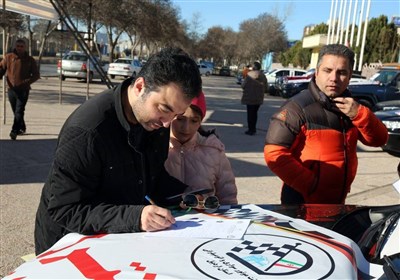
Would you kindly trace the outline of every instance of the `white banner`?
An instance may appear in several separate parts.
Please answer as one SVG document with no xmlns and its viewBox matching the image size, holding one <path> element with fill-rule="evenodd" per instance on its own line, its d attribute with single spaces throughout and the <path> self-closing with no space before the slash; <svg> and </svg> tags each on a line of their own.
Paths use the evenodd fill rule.
<svg viewBox="0 0 400 280">
<path fill-rule="evenodd" d="M 50 249 L 33 260 L 23 264 L 3 279 L 55 279 L 59 278 L 70 279 L 237 279 L 277 278 L 282 279 L 376 279 L 384 274 L 381 266 L 368 263 L 362 255 L 358 246 L 348 238 L 334 232 L 299 219 L 295 219 L 251 205 L 245 205 L 241 207 L 228 210 L 224 215 L 199 213 L 182 215 L 176 219 L 182 222 L 187 221 L 187 226 L 199 229 L 211 219 L 232 219 L 249 218 L 253 219 L 242 239 L 203 238 L 150 236 L 146 233 L 112 234 L 85 236 L 78 234 L 69 234 L 63 238 Z"/>
</svg>

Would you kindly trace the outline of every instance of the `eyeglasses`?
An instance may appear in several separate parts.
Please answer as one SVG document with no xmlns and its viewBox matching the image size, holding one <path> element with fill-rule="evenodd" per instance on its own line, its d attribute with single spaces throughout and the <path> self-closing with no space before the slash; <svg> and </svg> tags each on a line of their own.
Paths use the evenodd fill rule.
<svg viewBox="0 0 400 280">
<path fill-rule="evenodd" d="M 215 196 L 210 196 L 206 197 L 206 199 L 200 201 L 196 195 L 192 194 L 188 194 L 183 197 L 183 201 L 182 202 L 184 206 L 189 207 L 200 209 L 215 209 L 219 207 L 220 206 L 218 198 Z"/>
</svg>

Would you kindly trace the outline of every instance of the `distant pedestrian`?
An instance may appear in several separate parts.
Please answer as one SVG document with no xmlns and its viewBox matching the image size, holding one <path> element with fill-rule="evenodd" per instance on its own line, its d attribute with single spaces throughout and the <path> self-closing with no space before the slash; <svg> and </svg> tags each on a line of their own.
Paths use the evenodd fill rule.
<svg viewBox="0 0 400 280">
<path fill-rule="evenodd" d="M 0 63 L 0 77 L 1 79 L 5 73 L 7 77 L 8 91 L 8 96 L 14 115 L 12 129 L 9 135 L 12 140 L 16 140 L 17 136 L 26 133 L 26 126 L 24 118 L 25 108 L 29 97 L 30 85 L 40 78 L 40 74 L 36 63 L 33 57 L 28 55 L 26 51 L 26 44 L 24 40 L 18 38 L 15 48 L 12 53 L 8 53 Z"/>
<path fill-rule="evenodd" d="M 254 62 L 253 66 L 251 71 L 249 71 L 246 77 L 241 85 L 243 89 L 243 93 L 241 103 L 247 106 L 247 117 L 248 129 L 244 134 L 251 135 L 256 134 L 256 127 L 258 115 L 258 111 L 264 100 L 264 92 L 266 91 L 268 84 L 267 79 L 264 74 L 261 70 L 261 64 L 258 62 Z"/>
<path fill-rule="evenodd" d="M 244 80 L 247 76 L 248 72 L 249 72 L 251 67 L 250 65 L 246 65 L 243 70 L 242 73 L 242 77 Z"/>
</svg>

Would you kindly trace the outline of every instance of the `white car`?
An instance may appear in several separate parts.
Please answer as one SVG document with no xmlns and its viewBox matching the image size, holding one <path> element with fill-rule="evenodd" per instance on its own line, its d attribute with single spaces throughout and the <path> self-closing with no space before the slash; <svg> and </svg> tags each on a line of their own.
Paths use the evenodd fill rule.
<svg viewBox="0 0 400 280">
<path fill-rule="evenodd" d="M 307 73 L 307 71 L 302 69 L 288 68 L 282 68 L 278 69 L 274 69 L 270 71 L 265 73 L 265 75 L 268 81 L 269 88 L 268 92 L 272 95 L 276 95 L 277 92 L 276 87 L 276 81 L 278 78 L 282 78 L 286 76 L 301 76 Z"/>
<path fill-rule="evenodd" d="M 204 64 L 198 64 L 199 70 L 201 75 L 203 75 L 208 76 L 212 74 L 213 70 L 214 69 Z"/>
<path fill-rule="evenodd" d="M 125 78 L 132 77 L 136 77 L 136 76 L 140 71 L 142 67 L 142 65 L 140 61 L 136 59 L 128 58 L 118 58 L 120 59 L 116 59 L 113 63 L 110 63 L 108 70 L 108 74 L 111 78 L 115 78 L 117 76 L 122 76 Z"/>
</svg>

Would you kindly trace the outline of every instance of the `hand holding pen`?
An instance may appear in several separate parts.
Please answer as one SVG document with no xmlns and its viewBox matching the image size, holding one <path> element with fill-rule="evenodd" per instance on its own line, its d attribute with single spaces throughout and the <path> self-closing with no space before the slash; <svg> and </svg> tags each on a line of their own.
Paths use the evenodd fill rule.
<svg viewBox="0 0 400 280">
<path fill-rule="evenodd" d="M 151 198 L 146 195 L 145 198 L 149 201 L 151 205 L 145 206 L 142 212 L 141 217 L 141 229 L 144 231 L 157 231 L 162 230 L 168 228 L 175 223 L 175 219 L 169 210 L 161 207 L 158 207 Z"/>
</svg>

